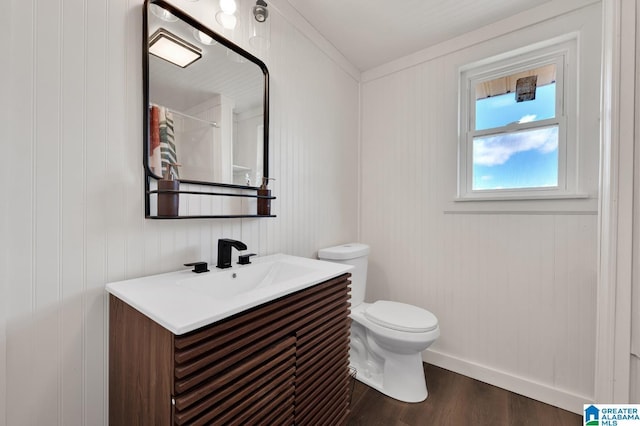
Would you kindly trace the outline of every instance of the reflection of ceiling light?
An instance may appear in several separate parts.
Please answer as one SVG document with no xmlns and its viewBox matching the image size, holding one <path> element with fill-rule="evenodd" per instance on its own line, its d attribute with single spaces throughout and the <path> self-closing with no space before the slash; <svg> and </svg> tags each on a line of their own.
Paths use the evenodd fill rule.
<svg viewBox="0 0 640 426">
<path fill-rule="evenodd" d="M 167 10 L 155 4 L 150 4 L 149 6 L 152 13 L 159 18 L 167 22 L 174 22 L 178 20 L 179 19 Z"/>
<path fill-rule="evenodd" d="M 267 9 L 267 5 L 265 1 L 263 0 L 257 0 L 256 4 L 252 9 L 252 10 L 255 20 L 261 23 L 266 21 L 269 13 Z"/>
<path fill-rule="evenodd" d="M 237 5 L 235 1 L 236 0 L 220 0 L 219 3 L 220 9 L 226 14 L 231 15 L 235 13 L 237 9 Z"/>
<path fill-rule="evenodd" d="M 237 9 L 237 5 L 235 0 L 219 0 L 219 6 L 221 10 L 215 15 L 216 21 L 222 25 L 226 29 L 232 30 L 236 27 L 237 23 L 237 17 L 234 15 Z"/>
<path fill-rule="evenodd" d="M 233 30 L 235 28 L 237 24 L 237 20 L 236 16 L 232 14 L 228 14 L 222 11 L 219 11 L 216 15 L 216 21 L 222 25 L 225 29 Z"/>
<path fill-rule="evenodd" d="M 214 39 L 201 31 L 194 29 L 193 31 L 194 37 L 196 40 L 202 44 L 207 45 L 213 45 L 217 43 Z"/>
<path fill-rule="evenodd" d="M 149 53 L 161 58 L 183 68 L 184 68 L 201 58 L 202 56 L 201 50 L 162 28 L 160 28 L 149 38 Z"/>
</svg>

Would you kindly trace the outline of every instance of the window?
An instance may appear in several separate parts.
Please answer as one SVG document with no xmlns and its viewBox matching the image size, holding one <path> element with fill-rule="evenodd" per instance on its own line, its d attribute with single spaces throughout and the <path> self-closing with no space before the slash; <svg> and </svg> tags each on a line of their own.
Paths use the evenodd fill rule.
<svg viewBox="0 0 640 426">
<path fill-rule="evenodd" d="M 574 43 L 569 41 L 517 54 L 464 67 L 461 72 L 458 199 L 496 199 L 551 198 L 566 197 L 576 193 L 575 164 L 575 133 L 569 126 L 576 121 L 574 115 L 576 101 L 575 91 L 577 75 L 568 65 L 575 55 Z"/>
</svg>

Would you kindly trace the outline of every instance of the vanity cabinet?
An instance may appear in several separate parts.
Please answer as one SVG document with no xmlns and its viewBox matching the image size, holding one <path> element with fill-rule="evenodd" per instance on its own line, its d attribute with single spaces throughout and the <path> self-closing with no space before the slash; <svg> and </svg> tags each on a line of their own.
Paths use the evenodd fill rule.
<svg viewBox="0 0 640 426">
<path fill-rule="evenodd" d="M 226 424 L 249 425 L 295 425 L 344 424 L 348 413 L 350 390 L 348 359 L 350 323 L 349 314 L 348 273 L 182 335 L 175 335 L 114 296 L 110 294 L 109 371 L 109 417 L 111 425 L 219 425 Z"/>
</svg>

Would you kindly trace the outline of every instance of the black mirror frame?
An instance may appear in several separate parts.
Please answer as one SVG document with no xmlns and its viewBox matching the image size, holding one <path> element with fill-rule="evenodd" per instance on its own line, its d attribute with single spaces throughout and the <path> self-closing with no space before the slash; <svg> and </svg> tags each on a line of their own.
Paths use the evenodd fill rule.
<svg viewBox="0 0 640 426">
<path fill-rule="evenodd" d="M 149 4 L 155 4 L 165 9 L 181 20 L 212 38 L 222 45 L 259 66 L 264 76 L 263 113 L 263 176 L 269 178 L 269 73 L 265 64 L 259 59 L 247 51 L 210 29 L 181 10 L 163 0 L 145 0 L 143 9 L 142 48 L 143 94 L 143 162 L 145 173 L 146 190 L 149 191 L 149 180 L 162 178 L 151 171 L 149 164 L 149 137 L 150 133 L 149 112 L 149 63 L 148 22 Z M 181 179 L 180 182 L 188 184 L 195 184 L 231 188 L 258 190 L 259 186 L 250 186 L 203 181 L 185 180 Z M 146 211 L 148 217 L 150 206 L 146 205 Z"/>
</svg>

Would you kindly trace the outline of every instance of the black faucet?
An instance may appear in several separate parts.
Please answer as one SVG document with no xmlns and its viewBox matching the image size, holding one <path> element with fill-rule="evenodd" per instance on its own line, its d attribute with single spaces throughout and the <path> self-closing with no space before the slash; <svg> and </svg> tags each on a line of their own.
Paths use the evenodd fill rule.
<svg viewBox="0 0 640 426">
<path fill-rule="evenodd" d="M 229 239 L 218 239 L 218 250 L 217 267 L 222 269 L 231 267 L 231 256 L 232 246 L 238 250 L 246 250 L 247 246 L 243 243 L 241 241 Z"/>
</svg>

